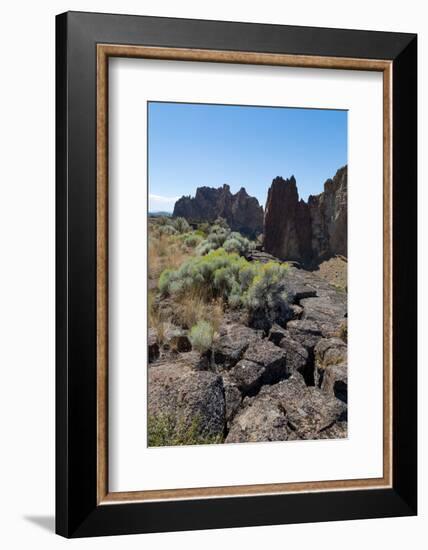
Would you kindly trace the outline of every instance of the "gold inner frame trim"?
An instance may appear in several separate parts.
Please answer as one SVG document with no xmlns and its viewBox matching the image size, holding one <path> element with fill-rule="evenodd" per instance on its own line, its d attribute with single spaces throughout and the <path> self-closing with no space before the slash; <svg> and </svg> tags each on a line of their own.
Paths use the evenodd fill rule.
<svg viewBox="0 0 428 550">
<path fill-rule="evenodd" d="M 295 55 L 175 48 L 98 44 L 97 51 L 97 337 L 97 503 L 104 506 L 111 503 L 231 497 L 288 493 L 387 488 L 392 486 L 392 252 L 392 61 Z M 263 65 L 311 68 L 375 71 L 383 72 L 383 476 L 379 478 L 284 483 L 160 490 L 147 490 L 123 492 L 109 492 L 108 483 L 108 61 L 109 57 L 119 57 Z"/>
</svg>

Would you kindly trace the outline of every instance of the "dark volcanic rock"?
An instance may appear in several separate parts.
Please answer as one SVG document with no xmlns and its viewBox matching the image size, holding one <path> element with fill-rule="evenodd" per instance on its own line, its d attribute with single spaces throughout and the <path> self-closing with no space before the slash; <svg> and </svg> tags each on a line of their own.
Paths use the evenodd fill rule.
<svg viewBox="0 0 428 550">
<path fill-rule="evenodd" d="M 321 339 L 315 347 L 314 351 L 315 357 L 315 371 L 314 376 L 315 380 L 315 384 L 328 394 L 333 395 L 347 403 L 347 346 L 343 341 L 337 338 L 328 338 L 326 339 Z"/>
<path fill-rule="evenodd" d="M 311 224 L 309 207 L 303 200 L 299 200 L 298 192 L 295 178 L 292 176 L 288 181 L 280 177 L 274 179 L 268 193 L 264 221 L 264 247 L 265 251 L 281 259 L 298 261 L 307 264 L 312 261 L 311 232 Z"/>
<path fill-rule="evenodd" d="M 149 364 L 159 358 L 160 354 L 160 352 L 157 335 L 156 331 L 153 329 L 149 329 L 148 334 L 148 356 Z"/>
<path fill-rule="evenodd" d="M 309 358 L 309 354 L 306 348 L 297 341 L 292 338 L 289 331 L 276 326 L 271 329 L 269 337 L 274 343 L 284 350 L 286 357 L 287 366 L 290 373 L 298 372 L 303 373 L 308 363 Z"/>
<path fill-rule="evenodd" d="M 178 327 L 172 327 L 165 330 L 164 341 L 164 346 L 165 348 L 174 350 L 178 352 L 187 352 L 191 351 L 192 347 L 191 343 L 187 335 L 186 331 Z"/>
<path fill-rule="evenodd" d="M 243 407 L 233 420 L 225 443 L 261 441 L 275 441 L 295 439 L 320 439 L 326 437 L 325 431 L 330 430 L 332 437 L 346 437 L 346 428 L 342 422 L 346 414 L 346 405 L 341 401 L 314 387 L 307 387 L 300 375 L 296 374 L 286 380 L 271 386 L 264 386 L 256 397 L 244 399 Z"/>
<path fill-rule="evenodd" d="M 287 293 L 288 299 L 299 303 L 303 308 L 300 318 L 301 321 L 307 321 L 311 322 L 313 327 L 317 326 L 323 337 L 329 338 L 338 335 L 340 328 L 346 320 L 347 310 L 347 293 L 332 286 L 316 272 L 300 269 L 290 268 L 285 283 L 285 288 Z"/>
<path fill-rule="evenodd" d="M 242 402 L 243 398 L 241 392 L 235 382 L 227 375 L 223 375 L 223 379 L 225 402 L 225 413 L 227 425 L 230 425 L 230 422 L 233 418 L 237 412 Z"/>
<path fill-rule="evenodd" d="M 314 350 L 316 366 L 321 369 L 324 369 L 331 365 L 336 365 L 347 361 L 347 346 L 340 338 L 322 338 L 317 344 Z"/>
<path fill-rule="evenodd" d="M 230 377 L 235 383 L 243 395 L 253 395 L 257 393 L 262 385 L 268 384 L 273 384 L 288 377 L 290 373 L 287 363 L 285 351 L 276 346 L 267 339 L 263 339 L 250 344 L 243 357 L 228 373 Z"/>
<path fill-rule="evenodd" d="M 216 218 L 221 217 L 225 219 L 230 227 L 234 231 L 238 231 L 253 238 L 263 232 L 263 207 L 259 205 L 258 200 L 254 197 L 249 196 L 245 189 L 241 188 L 239 192 L 235 194 L 231 193 L 229 185 L 224 184 L 221 188 L 199 187 L 197 190 L 194 198 L 187 196 L 183 196 L 176 202 L 174 207 L 173 216 L 180 216 L 194 222 L 213 222 Z"/>
<path fill-rule="evenodd" d="M 225 424 L 225 401 L 222 377 L 211 372 L 193 370 L 187 365 L 183 363 L 166 363 L 158 367 L 149 369 L 148 390 L 148 413 L 152 416 L 159 416 L 166 415 L 181 423 L 185 427 L 191 427 L 197 418 L 200 433 L 204 435 L 222 435 Z"/>
<path fill-rule="evenodd" d="M 321 385 L 321 389 L 325 392 L 336 397 L 346 403 L 348 397 L 347 366 L 346 362 L 338 365 L 330 365 L 324 370 Z"/>
<path fill-rule="evenodd" d="M 313 350 L 319 339 L 323 336 L 316 322 L 304 320 L 295 320 L 288 322 L 287 329 L 292 339 L 298 342 L 303 347 L 307 350 Z"/>
<path fill-rule="evenodd" d="M 294 176 L 286 180 L 280 177 L 274 179 L 268 193 L 264 221 L 264 250 L 283 260 L 295 260 L 306 266 L 312 266 L 317 265 L 322 261 L 337 255 L 347 256 L 347 166 L 338 170 L 334 178 L 326 181 L 324 185 L 324 191 L 316 196 L 310 196 L 307 203 L 299 198 L 296 183 Z"/>
<path fill-rule="evenodd" d="M 233 367 L 243 356 L 250 344 L 255 341 L 259 341 L 261 337 L 259 333 L 248 327 L 239 323 L 226 324 L 226 323 L 220 327 L 218 340 L 215 343 L 213 348 L 214 356 L 214 362 L 226 369 Z"/>
</svg>

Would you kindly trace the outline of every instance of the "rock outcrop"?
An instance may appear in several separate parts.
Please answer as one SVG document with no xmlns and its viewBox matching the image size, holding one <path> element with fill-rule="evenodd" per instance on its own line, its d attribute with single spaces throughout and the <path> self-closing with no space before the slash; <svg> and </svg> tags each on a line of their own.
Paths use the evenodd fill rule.
<svg viewBox="0 0 428 550">
<path fill-rule="evenodd" d="M 248 325 L 245 314 L 241 310 L 225 311 L 211 348 L 205 355 L 191 349 L 186 330 L 173 326 L 166 330 L 160 345 L 153 328 L 149 333 L 148 414 L 161 428 L 168 418 L 177 422 L 179 434 L 188 432 L 201 438 L 209 438 L 226 443 L 279 441 L 302 439 L 334 439 L 347 437 L 348 368 L 347 361 L 347 342 L 340 337 L 341 328 L 347 319 L 347 295 L 322 277 L 318 272 L 292 267 L 283 275 L 283 283 L 294 317 L 282 325 L 275 323 L 267 330 L 256 330 Z M 185 440 L 176 444 L 190 444 Z"/>
<path fill-rule="evenodd" d="M 213 222 L 216 218 L 221 217 L 225 219 L 230 227 L 234 231 L 238 231 L 247 236 L 254 238 L 263 231 L 263 208 L 255 197 L 251 197 L 246 191 L 245 188 L 241 188 L 236 194 L 232 194 L 229 185 L 226 184 L 219 188 L 203 187 L 197 188 L 195 197 L 183 196 L 175 203 L 173 215 L 183 217 L 192 222 Z"/>
<path fill-rule="evenodd" d="M 264 221 L 264 250 L 283 260 L 289 260 L 296 261 L 307 267 L 312 267 L 327 259 L 337 255 L 347 256 L 347 166 L 338 170 L 334 178 L 326 181 L 324 185 L 324 191 L 318 195 L 309 197 L 307 203 L 299 198 L 295 176 L 285 180 L 280 177 L 274 179 L 268 193 Z"/>
<path fill-rule="evenodd" d="M 342 422 L 346 415 L 346 407 L 343 402 L 333 395 L 328 394 L 317 388 L 306 386 L 301 376 L 297 374 L 286 380 L 270 386 L 264 386 L 256 397 L 245 399 L 241 410 L 232 424 L 226 439 L 226 443 L 233 443 L 263 441 L 277 441 L 303 439 L 322 439 L 322 432 Z M 341 434 L 337 433 L 334 437 L 346 437 L 346 425 L 341 427 Z"/>
<path fill-rule="evenodd" d="M 172 364 L 167 363 L 149 369 L 148 386 L 148 410 L 149 416 L 167 416 L 177 421 L 185 428 L 189 429 L 196 420 L 201 434 L 211 436 L 222 435 L 225 422 L 225 407 L 223 381 L 221 377 L 211 372 L 193 370 L 185 362 Z"/>
</svg>

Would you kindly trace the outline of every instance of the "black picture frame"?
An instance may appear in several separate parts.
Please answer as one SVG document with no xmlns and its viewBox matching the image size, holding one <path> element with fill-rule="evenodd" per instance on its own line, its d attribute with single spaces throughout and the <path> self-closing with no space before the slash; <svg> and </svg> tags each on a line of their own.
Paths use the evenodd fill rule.
<svg viewBox="0 0 428 550">
<path fill-rule="evenodd" d="M 417 259 L 417 35 L 410 34 L 135 16 L 69 12 L 56 17 L 56 388 L 56 533 L 66 537 L 78 537 L 326 521 L 415 515 L 417 511 Z M 393 306 L 392 311 L 393 359 L 392 397 L 393 409 L 393 480 L 391 488 L 350 490 L 150 502 L 97 505 L 97 463 L 96 282 L 96 173 L 97 169 L 96 116 L 96 46 L 101 43 L 318 56 L 328 56 L 392 61 L 393 99 L 392 118 L 392 204 L 393 208 L 392 249 Z"/>
</svg>

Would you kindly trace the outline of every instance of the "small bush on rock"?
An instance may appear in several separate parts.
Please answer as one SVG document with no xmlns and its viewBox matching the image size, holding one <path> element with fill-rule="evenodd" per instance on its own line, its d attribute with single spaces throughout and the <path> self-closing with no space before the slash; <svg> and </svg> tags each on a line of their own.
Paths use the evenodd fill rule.
<svg viewBox="0 0 428 550">
<path fill-rule="evenodd" d="M 206 352 L 211 348 L 214 336 L 214 330 L 212 325 L 208 321 L 201 320 L 195 325 L 191 328 L 190 335 L 190 340 L 192 344 L 193 349 L 202 353 Z"/>
<path fill-rule="evenodd" d="M 261 266 L 258 273 L 254 277 L 245 297 L 245 304 L 248 310 L 250 324 L 256 328 L 268 330 L 274 322 L 283 325 L 293 316 L 287 300 L 287 296 L 284 287 L 284 279 L 288 270 L 287 266 L 282 265 L 275 262 L 270 262 Z"/>
</svg>

